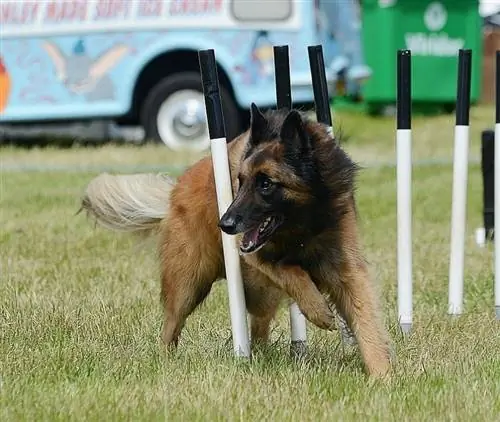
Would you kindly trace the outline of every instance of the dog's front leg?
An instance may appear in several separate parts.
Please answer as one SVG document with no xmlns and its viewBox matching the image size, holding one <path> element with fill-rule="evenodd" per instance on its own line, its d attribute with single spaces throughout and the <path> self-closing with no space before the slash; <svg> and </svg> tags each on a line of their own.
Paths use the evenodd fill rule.
<svg viewBox="0 0 500 422">
<path fill-rule="evenodd" d="M 330 330 L 336 330 L 335 317 L 326 300 L 312 280 L 307 272 L 297 265 L 290 265 L 270 264 L 261 262 L 255 255 L 251 255 L 246 258 L 247 262 L 267 275 L 276 286 L 287 293 L 297 304 L 304 316 L 312 323 L 320 328 Z"/>
<path fill-rule="evenodd" d="M 354 212 L 346 215 L 340 225 L 342 229 L 344 250 L 343 262 L 339 271 L 340 280 L 332 294 L 332 299 L 336 302 L 336 306 L 340 313 L 345 319 L 355 335 L 363 359 L 369 374 L 374 377 L 383 377 L 390 373 L 391 360 L 390 341 L 388 333 L 384 325 L 380 307 L 374 285 L 371 280 L 367 266 L 358 246 Z"/>
<path fill-rule="evenodd" d="M 390 344 L 388 335 L 383 324 L 375 293 L 366 268 L 362 265 L 354 266 L 347 265 L 342 275 L 342 286 L 337 295 L 336 305 L 339 311 L 354 332 L 363 359 L 369 374 L 375 377 L 384 377 L 390 370 Z"/>
</svg>

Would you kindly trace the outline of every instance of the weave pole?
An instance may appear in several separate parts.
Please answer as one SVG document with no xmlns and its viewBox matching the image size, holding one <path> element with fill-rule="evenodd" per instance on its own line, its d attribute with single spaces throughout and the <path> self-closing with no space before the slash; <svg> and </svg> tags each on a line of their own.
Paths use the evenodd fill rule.
<svg viewBox="0 0 500 422">
<path fill-rule="evenodd" d="M 289 54 L 288 46 L 273 46 L 275 69 L 275 81 L 276 87 L 277 109 L 284 109 L 291 110 L 292 106 L 291 89 L 290 75 Z M 289 307 L 289 312 L 291 339 L 291 353 L 299 356 L 305 354 L 307 345 L 307 333 L 306 320 L 296 303 L 292 302 Z"/>
<path fill-rule="evenodd" d="M 333 132 L 332 122 L 327 80 L 326 77 L 322 45 L 315 45 L 313 46 L 308 46 L 308 52 L 313 89 L 315 106 L 317 121 L 324 124 L 330 128 L 331 135 Z"/>
<path fill-rule="evenodd" d="M 500 51 L 496 51 L 496 89 L 495 93 L 496 97 L 495 124 L 494 167 L 494 261 L 495 275 L 494 284 L 495 312 L 497 320 L 500 320 L 500 237 L 499 233 L 500 227 L 500 145 L 499 147 L 500 139 Z"/>
<path fill-rule="evenodd" d="M 486 247 L 486 242 L 494 240 L 494 203 L 495 199 L 494 190 L 494 170 L 495 130 L 491 130 L 487 129 L 482 131 L 481 136 L 481 170 L 483 186 L 483 227 L 476 229 L 475 237 L 477 245 L 481 247 Z"/>
<path fill-rule="evenodd" d="M 214 50 L 210 49 L 199 51 L 199 64 L 201 75 L 211 147 L 212 159 L 215 181 L 219 215 L 220 219 L 233 201 L 232 186 L 230 173 L 224 122 Z M 246 312 L 246 307 L 238 249 L 236 242 L 236 237 L 228 235 L 221 230 L 227 283 L 234 353 L 238 357 L 250 357 L 250 345 Z"/>
<path fill-rule="evenodd" d="M 471 75 L 471 59 L 472 53 L 470 49 L 460 49 L 458 63 L 457 102 L 456 107 L 456 119 L 454 145 L 453 172 L 452 207 L 451 230 L 451 237 L 449 271 L 449 302 L 448 313 L 452 315 L 460 315 L 463 311 L 464 268 L 466 218 L 468 171 L 469 137 L 469 122 Z"/>
<path fill-rule="evenodd" d="M 398 318 L 401 329 L 406 335 L 411 331 L 413 320 L 412 238 L 412 140 L 411 117 L 411 85 L 412 81 L 411 70 L 411 50 L 398 50 L 397 57 L 397 129 L 396 138 L 397 160 L 397 263 L 398 285 Z"/>
<path fill-rule="evenodd" d="M 308 47 L 308 54 L 312 81 L 316 115 L 317 121 L 327 126 L 330 135 L 334 136 L 329 97 L 328 86 L 325 69 L 324 59 L 322 45 L 313 45 Z M 356 344 L 355 336 L 348 326 L 344 318 L 339 314 L 338 321 L 342 337 L 344 343 L 352 345 Z"/>
</svg>

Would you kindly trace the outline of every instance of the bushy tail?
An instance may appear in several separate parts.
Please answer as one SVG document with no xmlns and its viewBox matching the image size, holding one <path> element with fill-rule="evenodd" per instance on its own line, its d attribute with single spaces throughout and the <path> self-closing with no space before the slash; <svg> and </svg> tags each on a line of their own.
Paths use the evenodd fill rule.
<svg viewBox="0 0 500 422">
<path fill-rule="evenodd" d="M 162 219 L 166 217 L 169 210 L 170 194 L 175 184 L 174 180 L 165 175 L 148 173 L 144 174 L 114 175 L 103 173 L 92 180 L 88 185 L 83 196 L 80 211 L 84 210 L 101 225 L 111 230 L 125 232 L 134 232 L 140 235 L 149 235 L 156 229 Z"/>
</svg>

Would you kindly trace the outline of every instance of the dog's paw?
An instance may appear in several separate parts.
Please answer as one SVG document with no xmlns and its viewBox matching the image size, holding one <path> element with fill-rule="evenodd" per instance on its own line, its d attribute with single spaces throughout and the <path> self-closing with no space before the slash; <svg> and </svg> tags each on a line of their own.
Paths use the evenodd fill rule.
<svg viewBox="0 0 500 422">
<path fill-rule="evenodd" d="M 336 331 L 337 327 L 334 312 L 326 305 L 320 309 L 319 308 L 313 317 L 315 319 L 310 321 L 320 328 L 331 331 Z"/>
</svg>

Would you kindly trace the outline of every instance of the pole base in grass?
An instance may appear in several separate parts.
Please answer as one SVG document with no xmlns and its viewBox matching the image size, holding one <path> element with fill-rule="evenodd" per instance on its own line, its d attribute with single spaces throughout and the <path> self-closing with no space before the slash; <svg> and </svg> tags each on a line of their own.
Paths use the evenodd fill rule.
<svg viewBox="0 0 500 422">
<path fill-rule="evenodd" d="M 412 326 L 412 324 L 410 323 L 402 323 L 401 325 L 400 323 L 401 330 L 402 330 L 404 334 L 409 334 L 411 330 Z"/>
<path fill-rule="evenodd" d="M 343 318 L 338 315 L 338 325 L 340 329 L 341 333 L 341 338 L 344 345 L 350 346 L 354 346 L 358 343 L 354 334 L 347 324 L 347 323 Z"/>
<path fill-rule="evenodd" d="M 307 352 L 307 345 L 306 341 L 298 340 L 300 341 L 292 341 L 290 347 L 290 352 L 293 358 L 301 358 L 305 356 Z"/>
<path fill-rule="evenodd" d="M 478 247 L 484 248 L 486 245 L 486 231 L 484 227 L 479 227 L 481 228 L 477 228 L 475 232 L 475 240 Z"/>
<path fill-rule="evenodd" d="M 496 306 L 495 308 L 496 318 L 498 320 L 500 320 L 500 306 Z"/>
</svg>

